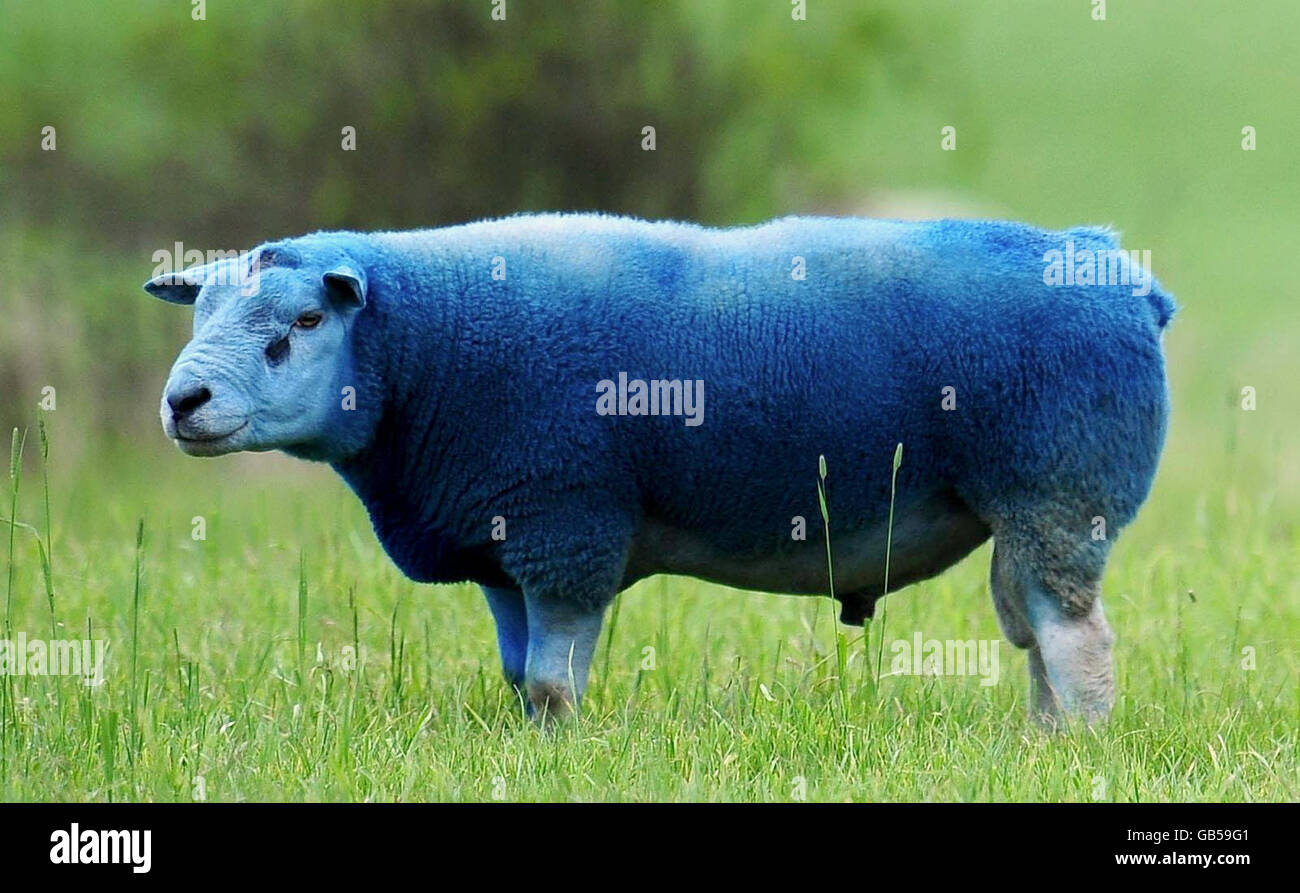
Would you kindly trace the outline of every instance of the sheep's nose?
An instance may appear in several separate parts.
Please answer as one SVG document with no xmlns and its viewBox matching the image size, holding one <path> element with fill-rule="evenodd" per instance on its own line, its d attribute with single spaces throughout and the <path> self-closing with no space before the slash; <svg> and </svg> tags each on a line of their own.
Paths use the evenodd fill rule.
<svg viewBox="0 0 1300 893">
<path fill-rule="evenodd" d="M 209 401 L 212 395 L 207 387 L 191 382 L 185 382 L 168 390 L 166 397 L 167 403 L 172 410 L 174 417 L 178 420 L 188 415 Z"/>
</svg>

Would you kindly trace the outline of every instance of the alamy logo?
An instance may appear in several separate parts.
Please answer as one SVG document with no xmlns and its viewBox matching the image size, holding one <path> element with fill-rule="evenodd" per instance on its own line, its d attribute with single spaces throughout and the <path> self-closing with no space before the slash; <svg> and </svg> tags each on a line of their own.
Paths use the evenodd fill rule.
<svg viewBox="0 0 1300 893">
<path fill-rule="evenodd" d="M 924 640 L 921 632 L 915 632 L 911 640 L 901 639 L 892 642 L 890 648 L 893 655 L 890 666 L 890 675 L 934 675 L 957 676 L 978 675 L 982 686 L 996 685 L 999 678 L 998 640 Z"/>
<path fill-rule="evenodd" d="M 0 639 L 0 676 L 80 676 L 85 685 L 100 686 L 104 681 L 104 662 L 108 645 L 108 640 L 56 640 L 28 639 L 24 632 L 19 632 L 14 639 Z"/>
<path fill-rule="evenodd" d="M 217 285 L 238 285 L 243 296 L 249 297 L 257 295 L 260 285 L 260 261 L 258 253 L 247 250 L 214 250 L 186 249 L 182 242 L 176 242 L 172 247 L 154 251 L 152 257 L 154 267 L 152 278 L 167 276 L 180 277 L 184 270 L 191 269 L 202 274 L 205 282 Z"/>
<path fill-rule="evenodd" d="M 50 860 L 52 864 L 131 864 L 133 873 L 141 874 L 148 873 L 151 868 L 151 830 L 81 830 L 78 823 L 72 823 L 69 830 L 56 830 L 51 835 Z"/>
<path fill-rule="evenodd" d="M 684 416 L 685 425 L 693 427 L 702 424 L 704 411 L 704 383 L 702 379 L 691 380 L 629 379 L 626 372 L 619 372 L 617 382 L 607 379 L 597 382 L 596 413 L 603 416 L 669 416 Z"/>
<path fill-rule="evenodd" d="M 1066 243 L 1065 250 L 1051 249 L 1044 253 L 1043 260 L 1044 264 L 1043 283 L 1049 286 L 1063 286 L 1117 285 L 1132 286 L 1134 296 L 1144 297 L 1150 294 L 1153 283 L 1150 250 L 1128 251 L 1117 249 L 1094 250 L 1083 248 L 1078 250 L 1072 240 Z"/>
</svg>

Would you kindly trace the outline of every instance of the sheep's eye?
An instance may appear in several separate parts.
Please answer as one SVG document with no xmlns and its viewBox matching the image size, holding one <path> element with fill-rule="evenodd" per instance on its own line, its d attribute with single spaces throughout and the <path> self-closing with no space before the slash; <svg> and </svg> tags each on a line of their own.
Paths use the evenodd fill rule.
<svg viewBox="0 0 1300 893">
<path fill-rule="evenodd" d="M 312 329 L 316 327 L 321 323 L 323 316 L 319 311 L 308 311 L 299 316 L 294 323 L 295 327 L 302 329 Z"/>
</svg>

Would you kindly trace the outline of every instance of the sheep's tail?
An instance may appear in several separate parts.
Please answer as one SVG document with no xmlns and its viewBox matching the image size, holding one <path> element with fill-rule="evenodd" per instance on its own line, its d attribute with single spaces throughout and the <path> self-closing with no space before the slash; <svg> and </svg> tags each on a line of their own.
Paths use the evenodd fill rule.
<svg viewBox="0 0 1300 893">
<path fill-rule="evenodd" d="M 1158 328 L 1163 329 L 1177 311 L 1177 306 L 1172 297 L 1161 288 L 1157 282 L 1153 279 L 1147 298 L 1155 315 L 1155 320 Z"/>
<path fill-rule="evenodd" d="M 1122 251 L 1118 232 L 1109 227 L 1097 226 L 1082 226 L 1068 230 L 1065 234 L 1067 238 L 1072 238 L 1095 249 Z M 1145 275 L 1150 277 L 1150 289 L 1146 297 L 1153 312 L 1157 329 L 1163 329 L 1168 323 L 1176 312 L 1177 306 L 1171 296 L 1163 290 L 1150 270 L 1146 270 Z"/>
</svg>

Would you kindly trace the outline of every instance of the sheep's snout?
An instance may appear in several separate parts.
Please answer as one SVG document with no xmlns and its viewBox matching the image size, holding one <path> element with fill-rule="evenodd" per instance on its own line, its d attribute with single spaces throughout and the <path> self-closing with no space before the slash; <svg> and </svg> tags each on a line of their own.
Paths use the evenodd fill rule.
<svg viewBox="0 0 1300 893">
<path fill-rule="evenodd" d="M 178 386 L 168 389 L 165 400 L 172 411 L 174 421 L 179 422 L 210 400 L 212 395 L 208 387 L 190 382 L 184 382 Z"/>
<path fill-rule="evenodd" d="M 187 363 L 175 368 L 164 389 L 160 409 L 162 425 L 166 434 L 185 452 L 194 455 L 218 455 L 241 448 L 249 418 L 229 392 L 222 396 L 222 390 L 197 372 L 192 364 Z"/>
</svg>

